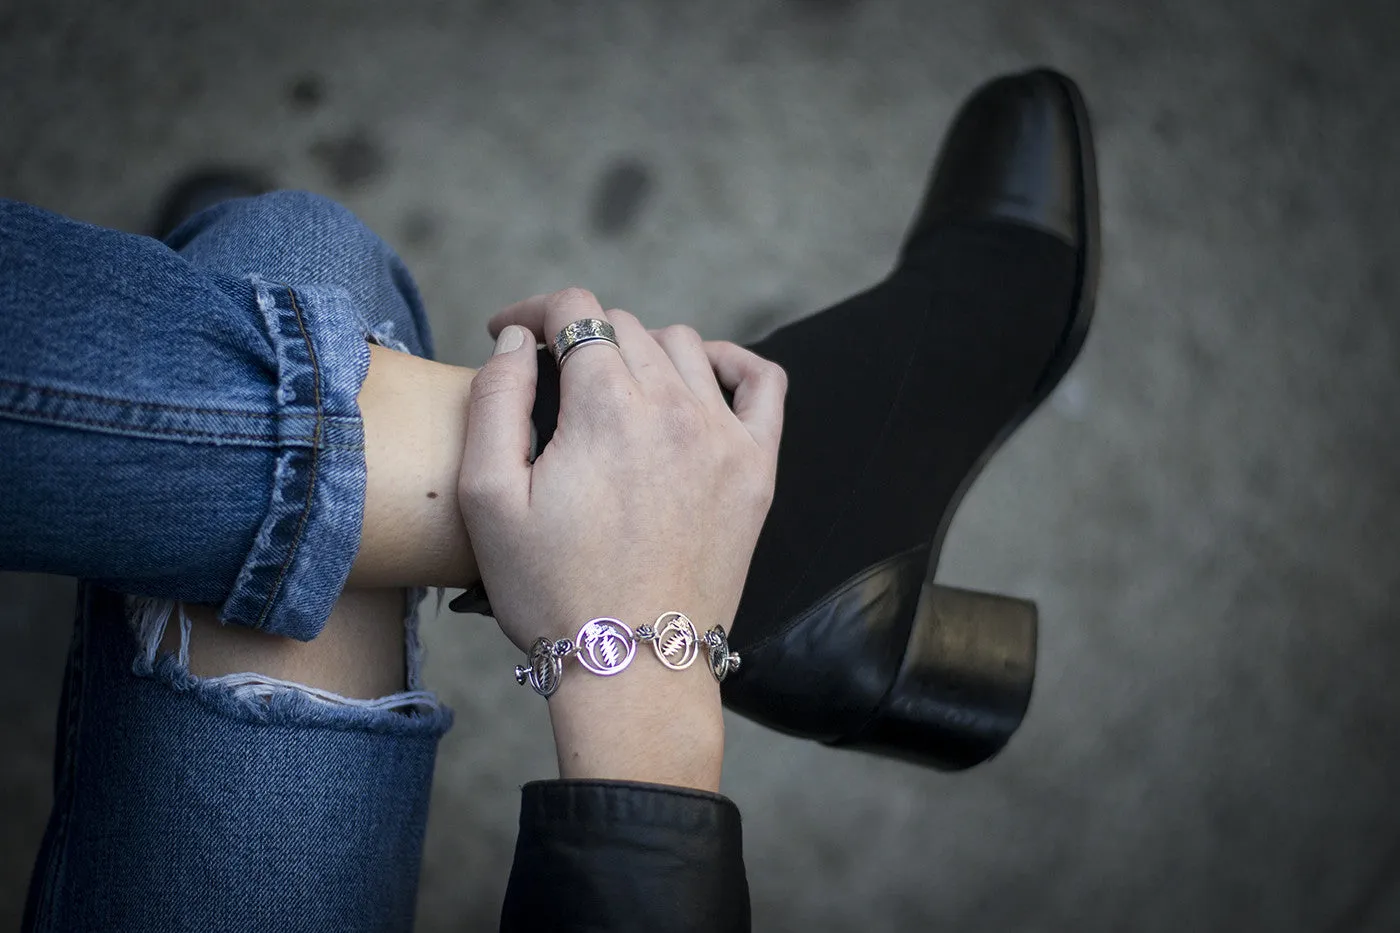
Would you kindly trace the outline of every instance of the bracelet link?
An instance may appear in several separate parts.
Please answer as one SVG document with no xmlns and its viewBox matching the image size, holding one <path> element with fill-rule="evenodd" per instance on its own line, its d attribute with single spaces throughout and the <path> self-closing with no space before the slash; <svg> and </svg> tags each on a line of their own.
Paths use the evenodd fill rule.
<svg viewBox="0 0 1400 933">
<path fill-rule="evenodd" d="M 516 665 L 515 674 L 517 682 L 522 685 L 528 684 L 536 693 L 548 699 L 557 689 L 562 678 L 563 658 L 554 651 L 555 645 L 548 638 L 540 637 L 534 642 L 528 655 L 528 665 Z"/>
</svg>

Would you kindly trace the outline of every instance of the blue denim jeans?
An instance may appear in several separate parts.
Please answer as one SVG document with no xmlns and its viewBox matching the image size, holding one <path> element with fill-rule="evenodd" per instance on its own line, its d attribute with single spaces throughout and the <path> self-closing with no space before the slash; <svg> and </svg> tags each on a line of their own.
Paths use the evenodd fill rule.
<svg viewBox="0 0 1400 933">
<path fill-rule="evenodd" d="M 420 298 L 404 266 L 388 247 L 341 206 L 312 194 L 283 192 L 221 204 L 189 220 L 164 243 L 82 224 L 15 202 L 0 201 L 0 528 L 0 568 L 72 575 L 82 579 L 58 725 L 53 809 L 33 876 L 25 928 L 37 930 L 407 930 L 411 925 L 436 746 L 452 715 L 419 685 L 413 593 L 406 598 L 406 691 L 373 701 L 353 700 L 249 674 L 199 679 L 188 668 L 189 629 L 179 602 L 214 603 L 224 621 L 305 640 L 322 630 L 358 548 L 365 493 L 364 431 L 355 399 L 369 368 L 369 342 L 425 356 L 433 350 Z M 170 625 L 180 625 L 178 652 L 157 650 Z"/>
</svg>

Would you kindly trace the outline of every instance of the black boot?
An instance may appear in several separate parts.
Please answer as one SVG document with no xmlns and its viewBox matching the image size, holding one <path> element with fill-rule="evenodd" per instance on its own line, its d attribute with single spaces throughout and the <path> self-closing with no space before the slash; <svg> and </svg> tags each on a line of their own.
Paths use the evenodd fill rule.
<svg viewBox="0 0 1400 933">
<path fill-rule="evenodd" d="M 776 332 L 752 348 L 787 368 L 789 392 L 775 501 L 758 545 L 730 641 L 745 663 L 723 688 L 727 706 L 782 731 L 949 768 L 968 767 L 997 752 L 1019 724 L 1029 701 L 1035 658 L 1035 612 L 1024 603 L 949 591 L 930 585 L 944 536 L 962 496 L 991 455 L 1053 389 L 1083 345 L 1094 303 L 1099 246 L 1095 165 L 1087 113 L 1074 83 L 1053 72 L 1040 71 L 994 80 L 965 103 L 946 139 L 927 195 L 890 278 L 868 292 Z"/>
<path fill-rule="evenodd" d="M 1087 114 L 1077 88 L 1063 75 L 1039 71 L 997 80 L 979 90 L 963 107 L 946 139 L 930 188 L 892 274 L 879 286 L 770 334 L 751 349 L 785 366 L 790 380 L 775 499 L 757 547 L 730 639 L 744 665 L 724 682 L 723 699 L 731 709 L 780 731 L 947 768 L 969 767 L 998 751 L 1022 720 L 1034 677 L 1035 608 L 1024 602 L 930 585 L 947 528 L 962 496 L 989 457 L 1053 389 L 1083 345 L 1093 305 L 1099 251 L 1096 176 Z M 558 383 L 551 359 L 543 352 L 534 420 L 543 446 L 557 421 Z M 488 608 L 478 588 L 452 604 L 465 612 Z"/>
</svg>

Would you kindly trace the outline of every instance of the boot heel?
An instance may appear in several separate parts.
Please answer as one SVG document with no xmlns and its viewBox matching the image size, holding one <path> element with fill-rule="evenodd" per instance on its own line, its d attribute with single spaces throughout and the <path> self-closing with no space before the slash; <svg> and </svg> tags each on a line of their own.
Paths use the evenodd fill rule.
<svg viewBox="0 0 1400 933">
<path fill-rule="evenodd" d="M 924 583 L 906 651 L 895 681 L 869 722 L 855 734 L 830 744 L 897 757 L 945 770 L 962 770 L 996 755 L 1022 721 L 1029 702 L 1035 672 L 1038 611 L 1033 601 Z"/>
</svg>

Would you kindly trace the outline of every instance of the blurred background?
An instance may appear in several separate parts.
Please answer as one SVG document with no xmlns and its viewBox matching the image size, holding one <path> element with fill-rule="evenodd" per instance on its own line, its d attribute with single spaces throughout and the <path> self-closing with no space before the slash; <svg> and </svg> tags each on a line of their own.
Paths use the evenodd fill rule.
<svg viewBox="0 0 1400 933">
<path fill-rule="evenodd" d="M 945 775 L 788 739 L 732 719 L 725 789 L 743 809 L 756 930 L 1384 931 L 1400 929 L 1400 544 L 1400 241 L 1399 6 L 1389 0 L 1122 3 L 1115 0 L 731 0 L 632 2 L 278 0 L 264 3 L 0 1 L 0 193 L 99 224 L 144 232 L 162 191 L 186 170 L 235 161 L 346 202 L 403 254 L 426 294 L 442 358 L 467 365 L 485 358 L 487 314 L 529 293 L 578 284 L 657 323 L 688 321 L 712 337 L 747 338 L 867 287 L 887 272 L 957 102 L 995 73 L 1046 63 L 1081 82 L 1097 124 L 1106 256 L 1097 319 L 1083 357 L 1053 398 L 992 462 L 957 516 L 938 576 L 945 582 L 1035 599 L 1042 613 L 1040 676 L 1027 722 L 1002 756 L 969 774 Z M 428 622 L 429 680 L 459 715 L 442 747 L 424 866 L 418 926 L 427 932 L 492 927 L 513 851 L 518 784 L 554 773 L 544 705 L 511 682 L 516 654 L 488 621 L 447 615 Z M 0 925 L 16 924 L 47 808 L 53 721 L 74 588 L 68 580 L 0 575 Z"/>
</svg>

